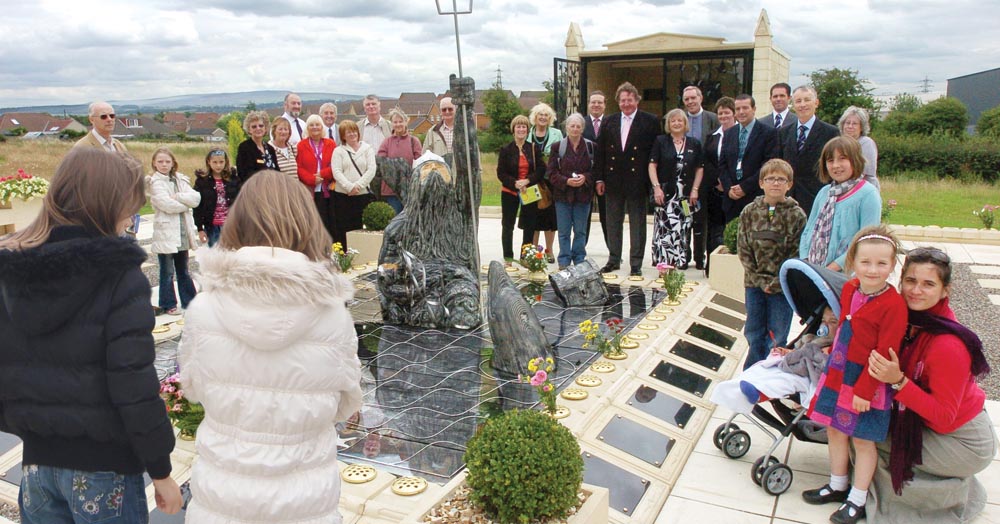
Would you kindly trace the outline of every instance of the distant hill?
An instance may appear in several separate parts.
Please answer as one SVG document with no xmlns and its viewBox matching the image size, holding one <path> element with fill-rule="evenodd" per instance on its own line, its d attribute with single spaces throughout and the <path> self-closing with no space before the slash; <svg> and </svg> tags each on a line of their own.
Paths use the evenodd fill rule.
<svg viewBox="0 0 1000 524">
<path fill-rule="evenodd" d="M 282 105 L 286 90 L 264 90 L 246 92 L 228 93 L 193 94 L 140 100 L 108 100 L 120 114 L 145 113 L 150 114 L 162 111 L 205 111 L 224 112 L 245 108 L 248 102 L 252 101 L 261 109 Z M 87 113 L 89 103 L 79 104 L 12 107 L 0 108 L 0 112 L 42 112 L 54 115 L 81 115 Z M 356 95 L 332 93 L 300 92 L 304 103 L 352 100 L 362 99 L 364 95 Z"/>
</svg>

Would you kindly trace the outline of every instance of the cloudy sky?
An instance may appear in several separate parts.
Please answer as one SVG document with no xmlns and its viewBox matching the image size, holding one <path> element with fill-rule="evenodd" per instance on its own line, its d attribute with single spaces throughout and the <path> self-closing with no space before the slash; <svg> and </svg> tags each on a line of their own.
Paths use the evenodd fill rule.
<svg viewBox="0 0 1000 524">
<path fill-rule="evenodd" d="M 397 96 L 402 91 L 445 91 L 448 74 L 457 70 L 452 17 L 438 16 L 433 0 L 42 0 L 35 2 L 2 1 L 0 61 L 0 107 L 39 104 L 80 103 L 102 98 L 128 100 L 199 93 L 232 92 L 271 89 Z M 877 94 L 917 91 L 920 79 L 930 77 L 933 91 L 944 92 L 945 79 L 1000 66 L 1000 4 L 995 0 L 849 0 L 810 2 L 743 0 L 475 0 L 473 14 L 461 16 L 463 69 L 482 87 L 489 87 L 501 67 L 505 87 L 515 90 L 540 89 L 541 82 L 552 77 L 552 56 L 564 56 L 563 46 L 570 21 L 580 24 L 587 49 L 599 49 L 603 44 L 661 31 L 723 37 L 731 42 L 750 42 L 760 8 L 768 10 L 777 45 L 792 56 L 791 84 L 801 83 L 810 71 L 829 67 L 854 68 L 873 83 Z"/>
</svg>

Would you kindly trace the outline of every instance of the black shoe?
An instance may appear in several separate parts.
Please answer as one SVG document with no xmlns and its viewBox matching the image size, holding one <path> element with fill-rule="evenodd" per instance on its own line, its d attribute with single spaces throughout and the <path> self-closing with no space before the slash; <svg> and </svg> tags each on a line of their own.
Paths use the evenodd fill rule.
<svg viewBox="0 0 1000 524">
<path fill-rule="evenodd" d="M 154 316 L 158 316 L 163 314 L 165 311 L 164 309 L 157 306 L 153 306 L 153 308 Z"/>
<path fill-rule="evenodd" d="M 699 261 L 697 261 L 695 265 L 697 270 L 703 270 L 705 269 L 705 265 L 703 262 Z"/>
<path fill-rule="evenodd" d="M 839 524 L 855 524 L 861 519 L 866 517 L 866 510 L 864 506 L 860 507 L 849 501 L 845 501 L 830 517 L 830 521 Z"/>
<path fill-rule="evenodd" d="M 688 264 L 686 263 L 678 265 L 678 269 L 683 271 L 688 269 Z"/>
<path fill-rule="evenodd" d="M 641 276 L 641 268 L 632 266 L 630 273 L 630 276 Z"/>
<path fill-rule="evenodd" d="M 602 273 L 610 273 L 620 269 L 620 265 L 609 262 L 599 271 Z"/>
<path fill-rule="evenodd" d="M 815 505 L 820 505 L 832 502 L 846 502 L 849 490 L 844 490 L 840 491 L 831 489 L 829 483 L 819 488 L 802 492 L 802 498 L 807 503 Z"/>
</svg>

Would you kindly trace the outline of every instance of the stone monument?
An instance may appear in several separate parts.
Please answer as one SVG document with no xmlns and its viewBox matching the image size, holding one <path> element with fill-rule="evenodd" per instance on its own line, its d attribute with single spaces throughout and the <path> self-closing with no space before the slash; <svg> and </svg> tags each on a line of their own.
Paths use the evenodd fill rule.
<svg viewBox="0 0 1000 524">
<path fill-rule="evenodd" d="M 508 275 L 502 263 L 493 260 L 489 265 L 488 280 L 490 293 L 487 305 L 487 315 L 491 338 L 494 346 L 493 357 L 493 369 L 512 375 L 528 374 L 527 365 L 529 360 L 539 357 L 555 357 L 553 347 L 547 340 L 540 322 Z"/>
</svg>

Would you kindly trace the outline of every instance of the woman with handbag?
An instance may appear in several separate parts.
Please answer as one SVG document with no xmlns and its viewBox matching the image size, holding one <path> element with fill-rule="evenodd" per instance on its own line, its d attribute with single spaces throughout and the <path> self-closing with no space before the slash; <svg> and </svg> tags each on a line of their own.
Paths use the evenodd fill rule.
<svg viewBox="0 0 1000 524">
<path fill-rule="evenodd" d="M 512 119 L 510 127 L 514 140 L 499 150 L 497 165 L 497 176 L 502 185 L 501 194 L 502 225 L 501 240 L 505 265 L 510 266 L 515 257 L 513 246 L 513 231 L 520 207 L 520 226 L 523 231 L 522 241 L 517 253 L 523 245 L 533 243 L 533 223 L 537 208 L 537 203 L 522 203 L 521 196 L 527 187 L 538 184 L 544 174 L 545 165 L 541 146 L 527 142 L 530 124 L 528 118 L 520 114 Z"/>
<path fill-rule="evenodd" d="M 336 185 L 334 196 L 334 207 L 338 234 L 332 239 L 347 249 L 346 232 L 361 229 L 363 209 L 374 200 L 369 187 L 376 174 L 375 150 L 368 144 L 361 140 L 361 135 L 357 124 L 348 120 L 340 124 L 339 129 L 342 146 L 334 150 L 332 162 L 333 175 Z"/>
<path fill-rule="evenodd" d="M 649 176 L 653 189 L 653 202 L 655 206 L 652 248 L 652 261 L 654 265 L 664 262 L 682 270 L 688 267 L 688 251 L 683 244 L 692 225 L 691 214 L 698 202 L 698 195 L 703 175 L 704 156 L 702 146 L 698 140 L 685 135 L 689 129 L 689 122 L 684 109 L 674 109 L 667 113 L 665 120 L 665 130 L 667 134 L 658 136 L 650 155 Z"/>
</svg>

